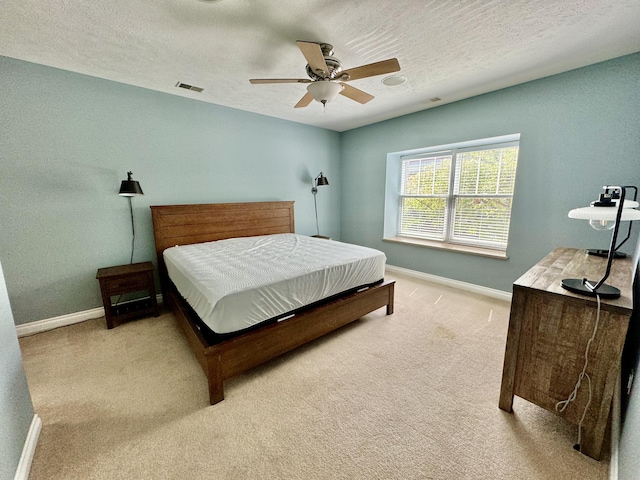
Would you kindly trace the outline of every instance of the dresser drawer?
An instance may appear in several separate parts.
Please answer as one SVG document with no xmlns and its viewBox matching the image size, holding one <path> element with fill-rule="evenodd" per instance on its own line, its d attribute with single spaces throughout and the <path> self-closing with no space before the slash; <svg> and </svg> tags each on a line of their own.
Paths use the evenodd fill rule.
<svg viewBox="0 0 640 480">
<path fill-rule="evenodd" d="M 132 292 L 149 288 L 149 279 L 147 274 L 138 274 L 138 275 L 119 278 L 113 278 L 105 280 L 105 287 L 109 294 L 110 295 L 115 295 Z"/>
</svg>

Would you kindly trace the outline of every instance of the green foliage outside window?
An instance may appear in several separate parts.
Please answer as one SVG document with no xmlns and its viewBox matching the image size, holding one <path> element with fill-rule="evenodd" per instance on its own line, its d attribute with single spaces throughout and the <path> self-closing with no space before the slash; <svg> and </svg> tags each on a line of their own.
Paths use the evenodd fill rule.
<svg viewBox="0 0 640 480">
<path fill-rule="evenodd" d="M 470 151 L 450 152 L 403 161 L 401 193 L 402 197 L 400 227 L 401 234 L 462 243 L 480 244 L 506 249 L 518 153 L 518 146 L 508 146 Z M 451 186 L 452 169 L 455 169 Z M 454 219 L 449 222 L 449 215 Z"/>
<path fill-rule="evenodd" d="M 457 194 L 469 194 L 473 195 L 484 194 L 495 194 L 512 195 L 516 170 L 518 147 L 505 148 L 458 153 L 457 161 L 460 166 L 460 173 Z"/>
</svg>

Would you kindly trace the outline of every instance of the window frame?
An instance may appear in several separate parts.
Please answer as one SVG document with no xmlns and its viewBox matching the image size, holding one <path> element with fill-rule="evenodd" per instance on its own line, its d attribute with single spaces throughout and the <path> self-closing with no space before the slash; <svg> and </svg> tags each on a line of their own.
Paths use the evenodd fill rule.
<svg viewBox="0 0 640 480">
<path fill-rule="evenodd" d="M 400 182 L 399 193 L 400 191 L 398 205 L 399 209 L 397 231 L 399 236 L 410 238 L 416 238 L 444 242 L 447 236 L 450 211 L 449 210 L 449 200 L 453 169 L 453 150 L 443 150 L 424 154 L 405 156 L 401 157 L 401 172 L 404 172 L 404 167 L 405 163 L 414 160 L 420 160 L 447 156 L 451 156 L 451 163 L 450 167 L 447 194 L 432 194 L 428 195 L 422 194 L 409 194 L 403 193 L 404 188 L 403 181 L 405 176 L 401 173 L 399 181 Z M 403 232 L 402 225 L 404 200 L 409 198 L 422 199 L 445 199 L 444 219 L 443 226 L 444 230 L 442 238 L 434 238 L 435 236 L 422 235 Z"/>
<path fill-rule="evenodd" d="M 388 161 L 394 157 L 399 163 L 398 183 L 396 201 L 398 210 L 394 236 L 385 235 L 385 240 L 396 240 L 402 243 L 414 243 L 459 251 L 469 249 L 469 253 L 482 253 L 485 249 L 495 254 L 488 253 L 491 256 L 506 257 L 506 251 L 508 247 L 511 216 L 513 209 L 513 200 L 515 193 L 515 180 L 520 151 L 520 134 L 514 134 L 500 137 L 496 137 L 406 152 L 400 152 L 388 155 Z M 490 193 L 460 193 L 460 178 L 459 173 L 462 168 L 462 160 L 458 155 L 468 152 L 476 152 L 486 150 L 492 150 L 517 147 L 516 168 L 513 173 L 512 194 Z M 465 198 L 504 199 L 511 199 L 506 236 L 504 243 L 493 242 L 480 239 L 467 239 L 455 236 L 456 208 L 460 200 Z M 451 155 L 451 162 L 447 194 L 406 194 L 405 189 L 405 161 L 434 158 L 445 155 Z M 409 198 L 445 198 L 444 225 L 443 235 L 423 235 L 402 229 L 404 201 Z M 385 233 L 389 230 L 387 224 L 389 220 L 385 214 Z M 495 190 L 499 190 L 499 176 Z M 386 204 L 389 200 L 388 191 Z"/>
</svg>

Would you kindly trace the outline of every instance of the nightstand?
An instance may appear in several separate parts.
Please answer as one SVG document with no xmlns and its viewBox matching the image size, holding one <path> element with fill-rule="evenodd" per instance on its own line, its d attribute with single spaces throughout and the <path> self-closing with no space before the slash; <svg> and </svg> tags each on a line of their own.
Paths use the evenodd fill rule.
<svg viewBox="0 0 640 480">
<path fill-rule="evenodd" d="M 116 323 L 135 317 L 151 315 L 159 316 L 154 278 L 154 268 L 151 262 L 138 263 L 98 269 L 96 277 L 99 280 L 106 320 L 108 330 L 113 328 Z M 118 304 L 112 304 L 112 297 L 129 293 L 139 292 L 140 291 L 148 291 L 149 297 L 142 298 Z"/>
</svg>

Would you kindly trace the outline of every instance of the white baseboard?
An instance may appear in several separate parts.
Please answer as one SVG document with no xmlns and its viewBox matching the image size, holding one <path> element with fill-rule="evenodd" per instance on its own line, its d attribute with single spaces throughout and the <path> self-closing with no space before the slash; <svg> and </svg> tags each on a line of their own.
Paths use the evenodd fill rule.
<svg viewBox="0 0 640 480">
<path fill-rule="evenodd" d="M 512 293 L 468 283 L 434 275 L 403 268 L 391 265 L 387 265 L 385 269 L 391 273 L 395 273 L 427 281 L 452 287 L 462 290 L 510 302 L 512 297 Z"/>
<path fill-rule="evenodd" d="M 104 308 L 100 307 L 89 310 L 60 316 L 19 325 L 16 326 L 17 336 L 22 337 L 43 332 L 57 328 L 74 324 L 93 319 L 99 318 L 104 316 Z M 506 301 L 511 301 L 511 293 L 485 287 L 412 270 L 390 265 L 386 265 L 386 269 L 391 273 L 396 273 L 411 277 L 444 285 Z M 162 296 L 157 294 L 158 304 L 162 303 Z"/>
<path fill-rule="evenodd" d="M 78 323 L 103 317 L 105 314 L 103 306 L 92 309 L 83 311 L 59 316 L 23 324 L 17 325 L 16 330 L 18 337 L 23 337 Z M 158 304 L 162 304 L 162 296 L 158 293 L 157 298 Z"/>
<path fill-rule="evenodd" d="M 621 430 L 621 372 L 619 372 L 614 392 L 612 405 L 611 432 L 611 447 L 609 471 L 609 480 L 618 480 L 619 476 L 619 442 Z"/>
<path fill-rule="evenodd" d="M 14 478 L 14 480 L 28 480 L 29 475 L 33 458 L 35 454 L 36 447 L 42 427 L 42 422 L 40 418 L 37 414 L 34 414 L 32 421 L 19 462 Z"/>
<path fill-rule="evenodd" d="M 61 327 L 83 322 L 89 320 L 99 318 L 105 316 L 104 308 L 100 307 L 89 310 L 55 317 L 19 325 L 16 326 L 18 337 L 22 337 L 50 330 Z"/>
</svg>

